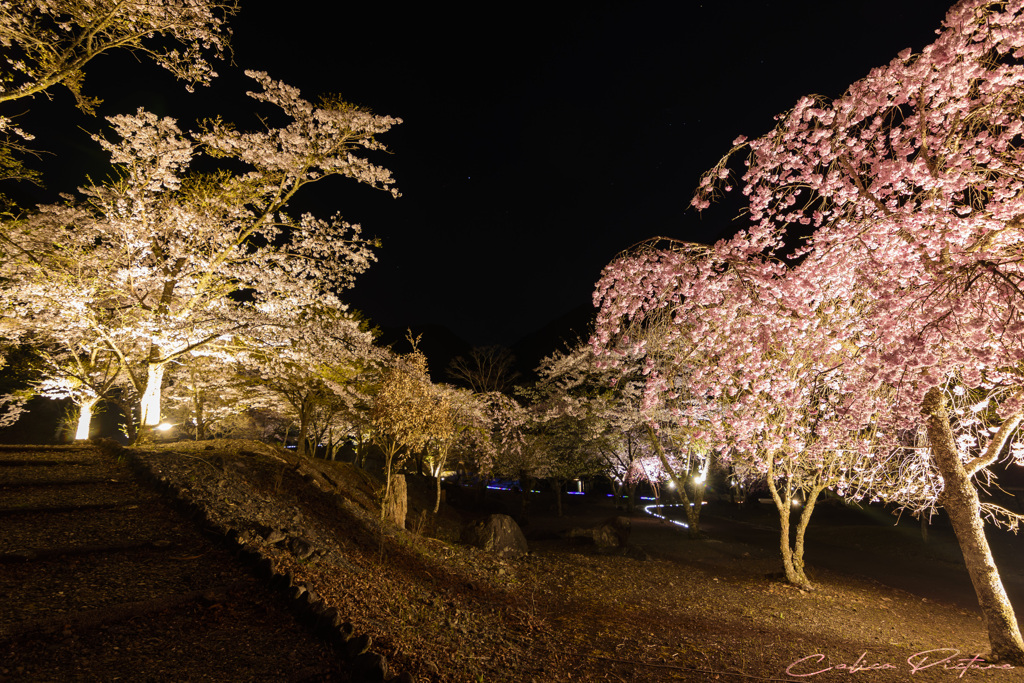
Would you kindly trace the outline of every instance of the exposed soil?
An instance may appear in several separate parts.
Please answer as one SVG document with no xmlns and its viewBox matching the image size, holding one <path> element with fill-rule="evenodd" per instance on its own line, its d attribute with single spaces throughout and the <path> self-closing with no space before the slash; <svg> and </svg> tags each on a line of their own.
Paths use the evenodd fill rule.
<svg viewBox="0 0 1024 683">
<path fill-rule="evenodd" d="M 377 481 L 352 465 L 316 460 L 299 466 L 265 446 L 243 442 L 217 442 L 136 451 L 134 456 L 206 509 L 211 522 L 236 529 L 239 541 L 271 558 L 277 570 L 289 572 L 373 640 L 371 649 L 387 658 L 393 672 L 405 672 L 418 681 L 757 681 L 761 680 L 882 681 L 1024 680 L 1021 670 L 985 669 L 986 663 L 959 661 L 987 651 L 987 637 L 956 548 L 942 528 L 933 529 L 928 544 L 922 543 L 916 524 L 893 526 L 893 519 L 828 505 L 816 513 L 807 550 L 815 591 L 805 593 L 780 582 L 772 509 L 741 510 L 722 503 L 710 504 L 704 514 L 706 540 L 690 540 L 680 528 L 641 513 L 632 517 L 631 543 L 643 549 L 631 555 L 603 554 L 584 539 L 562 539 L 564 529 L 591 525 L 616 513 L 609 500 L 572 496 L 561 519 L 542 498 L 533 502 L 526 531 L 532 552 L 521 559 L 500 559 L 456 542 L 467 515 L 448 505 L 437 519 L 424 510 L 431 505 L 429 482 L 413 482 L 408 531 L 380 524 L 375 504 Z M 1019 541 L 1000 537 L 999 557 L 1012 597 L 1021 587 Z M 519 501 L 491 491 L 482 507 L 513 509 Z M 48 576 L 22 577 L 23 581 L 67 580 L 55 565 Z M 0 673 L 13 678 L 14 672 L 0 662 Z M 0 563 L 0 575 L 14 565 Z M 453 496 L 473 500 L 470 492 Z M 78 680 L 115 680 L 99 676 Z"/>
<path fill-rule="evenodd" d="M 296 620 L 288 602 L 245 569 L 223 544 L 213 541 L 151 489 L 140 485 L 127 466 L 90 448 L 4 449 L 0 449 L 0 591 L 4 596 L 0 617 L 0 680 L 49 681 L 255 681 L 344 680 L 331 674 L 340 668 L 335 651 Z"/>
</svg>

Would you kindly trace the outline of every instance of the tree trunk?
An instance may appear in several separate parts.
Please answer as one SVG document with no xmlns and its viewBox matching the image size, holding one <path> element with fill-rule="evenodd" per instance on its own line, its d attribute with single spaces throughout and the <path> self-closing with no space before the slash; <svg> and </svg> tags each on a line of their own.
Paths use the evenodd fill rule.
<svg viewBox="0 0 1024 683">
<path fill-rule="evenodd" d="M 945 397 L 939 388 L 931 388 L 925 397 L 921 412 L 927 417 L 927 429 L 932 452 L 937 467 L 944 480 L 944 487 L 940 501 L 947 512 L 956 535 L 987 627 L 991 647 L 990 660 L 1024 666 L 1024 645 L 1015 614 L 1004 588 L 984 532 L 979 497 L 959 455 L 949 421 Z"/>
<path fill-rule="evenodd" d="M 683 500 L 684 508 L 690 528 L 697 530 L 697 535 L 700 535 L 700 515 L 702 508 L 704 496 L 706 489 L 706 484 L 702 483 L 694 483 L 694 494 L 692 503 L 686 500 L 685 490 L 681 496 Z"/>
<path fill-rule="evenodd" d="M 86 440 L 89 438 L 91 422 L 94 408 L 99 399 L 95 398 L 90 400 L 83 400 L 80 404 L 80 410 L 74 440 Z"/>
<path fill-rule="evenodd" d="M 769 468 L 768 485 L 780 518 L 780 547 L 785 575 L 787 582 L 804 590 L 812 590 L 813 586 L 804 571 L 804 536 L 818 491 L 813 490 L 809 497 L 810 507 L 805 507 L 798 522 L 795 544 L 791 544 L 790 522 L 793 500 L 793 492 L 788 478 L 783 492 L 780 492 L 776 483 L 773 468 Z"/>
<path fill-rule="evenodd" d="M 560 518 L 564 516 L 563 511 L 563 504 L 561 488 L 562 488 L 562 484 L 561 480 L 556 479 L 552 480 L 552 484 L 556 499 L 557 515 Z"/>
<path fill-rule="evenodd" d="M 613 490 L 613 504 L 616 509 L 621 509 L 622 505 L 622 500 L 624 489 L 624 484 L 616 481 L 611 475 L 606 475 L 607 478 Z"/>
<path fill-rule="evenodd" d="M 442 501 L 443 495 L 441 473 L 439 469 L 435 478 L 436 482 L 436 495 L 433 513 L 438 514 L 440 505 Z"/>
<path fill-rule="evenodd" d="M 531 478 L 521 471 L 520 475 L 521 499 L 521 508 L 520 515 L 522 520 L 526 520 L 529 501 L 529 497 L 532 487 L 531 482 Z"/>
<path fill-rule="evenodd" d="M 306 412 L 302 411 L 299 418 L 299 439 L 295 446 L 295 455 L 298 459 L 301 463 L 306 454 L 306 441 L 309 437 L 309 421 L 306 417 Z"/>
<path fill-rule="evenodd" d="M 147 366 L 147 381 L 141 402 L 141 427 L 153 428 L 161 423 L 161 400 L 162 384 L 165 366 L 163 364 L 151 363 Z"/>
<path fill-rule="evenodd" d="M 391 491 L 393 475 L 392 472 L 392 465 L 396 449 L 394 451 L 391 447 L 387 447 L 384 452 L 385 456 L 384 470 L 385 480 L 385 485 L 381 502 L 381 513 L 380 518 L 382 522 L 388 517 L 388 505 L 391 498 Z"/>
<path fill-rule="evenodd" d="M 654 446 L 662 466 L 669 476 L 679 494 L 686 511 L 688 522 L 688 538 L 695 539 L 702 537 L 699 526 L 699 513 L 695 516 L 691 516 L 690 501 L 685 489 L 685 479 L 680 479 L 669 463 L 666 455 L 657 434 L 651 425 L 647 425 L 648 434 L 651 442 Z"/>
<path fill-rule="evenodd" d="M 193 388 L 192 397 L 195 415 L 195 440 L 199 441 L 204 439 L 206 435 L 206 425 L 204 415 L 204 397 L 201 391 L 195 386 L 196 380 L 193 372 Z"/>
</svg>

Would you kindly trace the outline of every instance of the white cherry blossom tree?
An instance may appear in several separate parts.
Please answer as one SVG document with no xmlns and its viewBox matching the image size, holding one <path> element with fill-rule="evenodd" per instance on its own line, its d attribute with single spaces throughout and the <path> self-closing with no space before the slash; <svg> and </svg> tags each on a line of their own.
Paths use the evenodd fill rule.
<svg viewBox="0 0 1024 683">
<path fill-rule="evenodd" d="M 145 56 L 183 81 L 189 89 L 198 84 L 207 85 L 216 74 L 210 60 L 223 58 L 230 49 L 227 21 L 239 8 L 235 0 L 6 0 L 0 6 L 0 105 L 47 93 L 55 86 L 63 85 L 73 94 L 80 109 L 91 113 L 99 101 L 83 93 L 82 88 L 86 67 L 100 56 L 117 50 Z M 39 174 L 25 168 L 12 152 L 27 152 L 19 140 L 32 140 L 31 123 L 28 131 L 14 125 L 10 116 L 0 113 L 0 176 L 4 179 L 28 179 L 38 182 Z"/>
<path fill-rule="evenodd" d="M 259 132 L 244 133 L 216 119 L 194 134 L 183 133 L 174 121 L 144 112 L 110 119 L 120 140 L 100 140 L 121 174 L 113 183 L 82 188 L 83 200 L 42 208 L 13 227 L 41 248 L 26 250 L 9 267 L 4 290 L 14 315 L 58 344 L 70 344 L 65 331 L 90 335 L 117 356 L 142 399 L 140 423 L 149 428 L 161 421 L 160 395 L 166 366 L 204 347 L 228 342 L 235 337 L 274 340 L 316 305 L 344 310 L 337 296 L 372 260 L 370 245 L 361 239 L 359 226 L 306 214 L 294 219 L 284 211 L 302 187 L 336 175 L 395 193 L 389 172 L 357 153 L 384 149 L 375 137 L 399 121 L 371 114 L 329 97 L 318 107 L 301 98 L 298 91 L 257 72 L 250 74 L 264 89 L 252 97 L 277 108 L 292 122 Z M 222 168 L 199 174 L 188 170 L 194 158 L 202 153 Z M 239 161 L 249 170 L 236 171 Z"/>
</svg>

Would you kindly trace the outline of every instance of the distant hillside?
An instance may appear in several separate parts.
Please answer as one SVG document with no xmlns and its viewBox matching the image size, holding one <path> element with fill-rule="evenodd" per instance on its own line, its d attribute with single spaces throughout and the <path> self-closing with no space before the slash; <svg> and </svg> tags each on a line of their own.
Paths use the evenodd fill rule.
<svg viewBox="0 0 1024 683">
<path fill-rule="evenodd" d="M 535 376 L 534 371 L 544 358 L 558 351 L 565 351 L 579 341 L 589 339 L 595 312 L 593 305 L 586 303 L 553 320 L 543 327 L 524 336 L 511 347 L 517 359 L 519 369 L 525 379 L 532 380 Z"/>
</svg>

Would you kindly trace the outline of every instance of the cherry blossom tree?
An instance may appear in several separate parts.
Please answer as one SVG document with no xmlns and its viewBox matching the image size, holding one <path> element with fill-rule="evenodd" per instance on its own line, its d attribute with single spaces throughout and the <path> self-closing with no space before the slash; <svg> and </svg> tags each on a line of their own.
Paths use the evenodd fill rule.
<svg viewBox="0 0 1024 683">
<path fill-rule="evenodd" d="M 546 442 L 536 430 L 536 416 L 526 403 L 501 392 L 487 392 L 478 396 L 490 426 L 488 437 L 481 441 L 476 455 L 475 470 L 485 480 L 492 477 L 498 477 L 518 480 L 521 493 L 521 515 L 525 517 L 534 481 L 548 475 L 550 464 Z"/>
<path fill-rule="evenodd" d="M 79 410 L 74 440 L 89 440 L 93 415 L 98 403 L 106 397 L 122 378 L 122 367 L 118 358 L 101 346 L 90 348 L 81 347 L 73 350 L 59 349 L 52 353 L 45 346 L 38 349 L 43 365 L 43 378 L 34 386 L 39 395 L 55 400 L 70 399 Z"/>
<path fill-rule="evenodd" d="M 58 84 L 67 86 L 85 108 L 91 106 L 80 90 L 86 65 L 100 55 L 113 50 L 124 50 L 151 58 L 154 62 L 189 84 L 207 84 L 216 74 L 205 56 L 222 57 L 227 50 L 229 33 L 225 25 L 227 18 L 238 10 L 237 1 L 221 0 L 135 0 L 128 2 L 113 0 L 25 0 L 0 4 L 0 43 L 5 49 L 4 63 L 8 71 L 0 98 L 3 102 L 34 95 Z"/>
<path fill-rule="evenodd" d="M 385 149 L 374 137 L 399 121 L 371 114 L 329 97 L 317 107 L 300 97 L 298 91 L 259 73 L 249 73 L 264 89 L 250 95 L 259 102 L 277 107 L 292 123 L 254 133 L 242 132 L 226 122 L 213 120 L 196 134 L 182 133 L 175 121 L 145 113 L 110 118 L 120 141 L 100 140 L 122 175 L 115 182 L 83 188 L 84 201 L 46 207 L 13 227 L 43 248 L 28 251 L 10 267 L 5 292 L 16 316 L 57 343 L 68 345 L 65 330 L 86 331 L 116 355 L 142 398 L 141 424 L 151 428 L 161 420 L 160 396 L 166 366 L 206 346 L 224 343 L 236 336 L 274 341 L 312 306 L 345 309 L 337 297 L 370 262 L 372 255 L 358 228 L 337 218 L 327 220 L 307 214 L 295 219 L 284 212 L 292 198 L 305 186 L 331 176 L 347 177 L 394 193 L 389 172 L 356 153 Z M 223 168 L 198 174 L 187 170 L 194 157 L 203 153 Z M 238 173 L 238 161 L 251 170 Z"/>
<path fill-rule="evenodd" d="M 222 58 L 228 52 L 230 32 L 225 23 L 239 9 L 236 0 L 19 0 L 0 3 L 0 44 L 4 51 L 0 64 L 0 104 L 45 93 L 57 85 L 63 85 L 73 94 L 80 109 L 91 113 L 98 102 L 81 91 L 86 68 L 95 58 L 113 51 L 125 51 L 146 56 L 181 80 L 191 89 L 196 84 L 208 84 L 216 75 L 209 58 Z M 0 133 L 5 139 L 0 148 L 0 176 L 38 181 L 38 174 L 28 171 L 11 152 L 27 150 L 16 139 L 32 139 L 31 133 L 16 127 L 8 116 L 0 115 Z"/>
<path fill-rule="evenodd" d="M 279 412 L 292 416 L 298 424 L 297 457 L 301 460 L 306 454 L 316 421 L 326 430 L 336 413 L 340 412 L 350 388 L 348 383 L 366 369 L 367 365 L 383 356 L 372 347 L 372 335 L 361 328 L 360 320 L 343 312 L 316 305 L 307 309 L 287 327 L 279 329 L 282 334 L 275 340 L 262 333 L 255 345 L 243 338 L 238 341 L 240 348 L 235 354 L 235 361 L 248 376 L 248 387 L 276 396 L 280 402 L 276 407 Z"/>
<path fill-rule="evenodd" d="M 197 440 L 203 440 L 234 431 L 250 409 L 267 403 L 265 391 L 254 392 L 251 386 L 246 386 L 247 378 L 243 370 L 242 374 L 235 354 L 207 348 L 205 352 L 191 354 L 172 364 L 168 385 L 164 393 L 165 415 L 169 423 L 175 425 L 181 434 L 189 434 Z"/>
<path fill-rule="evenodd" d="M 852 86 L 836 100 L 807 96 L 780 117 L 774 131 L 755 139 L 738 138 L 731 153 L 705 176 L 693 204 L 702 209 L 720 191 L 740 185 L 749 205 L 749 228 L 718 250 L 728 250 L 733 262 L 778 259 L 779 294 L 793 312 L 791 326 L 803 325 L 848 353 L 841 369 L 842 417 L 850 434 L 873 433 L 896 443 L 903 435 L 925 433 L 928 442 L 923 457 L 942 479 L 931 491 L 950 516 L 986 622 L 994 660 L 1024 664 L 1024 642 L 985 538 L 976 480 L 999 459 L 1020 450 L 1015 444 L 1022 415 L 1024 344 L 1021 295 L 1024 200 L 1021 135 L 1024 130 L 1024 3 L 963 0 L 950 9 L 936 40 L 917 55 L 908 49 Z M 964 441 L 947 407 L 956 388 L 1001 396 L 985 413 L 989 428 Z M 734 179 L 732 159 L 743 156 L 741 177 Z M 837 307 L 848 313 L 838 325 L 829 319 Z M 863 452 L 878 455 L 874 441 L 864 439 Z M 787 248 L 802 237 L 792 254 Z"/>
<path fill-rule="evenodd" d="M 620 284 L 633 282 L 634 272 L 616 273 L 615 267 L 634 268 L 636 264 L 629 258 L 621 258 L 606 269 L 595 296 L 595 303 L 600 309 L 594 336 L 590 340 L 591 364 L 614 389 L 604 409 L 610 420 L 621 430 L 628 432 L 637 430 L 646 436 L 645 450 L 658 462 L 656 467 L 644 467 L 639 471 L 650 481 L 649 473 L 657 470 L 665 476 L 679 496 L 687 518 L 688 534 L 694 538 L 701 537 L 700 518 L 708 476 L 714 456 L 700 425 L 704 417 L 688 422 L 675 419 L 685 405 L 697 405 L 687 413 L 704 414 L 705 393 L 691 386 L 690 367 L 694 360 L 679 348 L 678 332 L 673 330 L 680 317 L 661 302 L 641 310 L 639 301 L 628 303 L 626 310 L 621 307 L 635 292 L 629 292 Z"/>
</svg>

